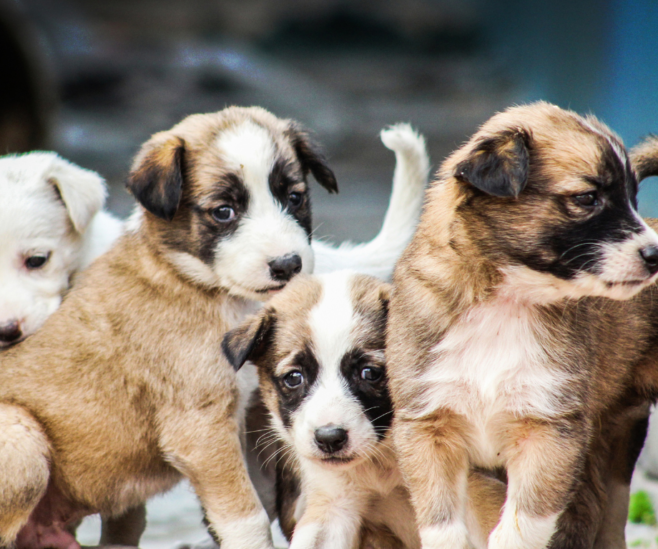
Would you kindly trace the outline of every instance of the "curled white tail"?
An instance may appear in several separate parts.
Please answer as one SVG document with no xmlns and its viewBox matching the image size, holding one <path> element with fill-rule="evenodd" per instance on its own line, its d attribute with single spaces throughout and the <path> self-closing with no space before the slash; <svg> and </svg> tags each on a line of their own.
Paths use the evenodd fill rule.
<svg viewBox="0 0 658 549">
<path fill-rule="evenodd" d="M 312 245 L 315 255 L 315 273 L 321 274 L 341 269 L 350 269 L 387 280 L 391 278 L 395 264 L 414 234 L 422 206 L 425 188 L 429 173 L 429 158 L 426 150 L 424 138 L 413 130 L 409 124 L 397 124 L 381 131 L 380 137 L 385 146 L 394 152 L 396 157 L 396 165 L 393 178 L 393 187 L 388 209 L 381 230 L 375 238 L 368 242 L 360 244 L 344 243 L 336 247 L 318 240 L 313 240 Z"/>
</svg>

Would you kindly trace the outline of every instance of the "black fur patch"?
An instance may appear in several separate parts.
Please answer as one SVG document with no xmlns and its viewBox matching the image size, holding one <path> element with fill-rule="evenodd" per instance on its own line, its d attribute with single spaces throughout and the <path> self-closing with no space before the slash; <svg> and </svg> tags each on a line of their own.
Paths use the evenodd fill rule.
<svg viewBox="0 0 658 549">
<path fill-rule="evenodd" d="M 360 402 L 367 417 L 374 427 L 380 440 L 385 436 L 391 424 L 393 417 L 393 408 L 388 390 L 385 366 L 380 363 L 373 363 L 369 360 L 369 356 L 361 349 L 354 349 L 343 356 L 340 367 L 341 374 L 346 381 L 350 391 Z M 380 380 L 374 381 L 362 380 L 361 373 L 363 369 L 370 366 L 374 368 L 383 369 L 383 374 Z"/>
<path fill-rule="evenodd" d="M 299 407 L 308 395 L 318 376 L 319 366 L 314 354 L 310 348 L 307 346 L 297 354 L 292 362 L 303 374 L 304 380 L 301 385 L 293 389 L 286 386 L 284 382 L 284 376 L 277 377 L 271 374 L 273 382 L 279 395 L 279 412 L 283 423 L 286 428 L 290 428 L 292 424 L 292 415 Z"/>
<path fill-rule="evenodd" d="M 457 166 L 455 176 L 460 180 L 469 183 L 478 189 L 488 194 L 500 197 L 517 197 L 526 186 L 529 166 L 528 135 L 521 130 L 502 133 L 494 137 L 484 140 L 476 146 L 468 158 Z"/>
<path fill-rule="evenodd" d="M 309 242 L 312 229 L 312 218 L 310 197 L 308 188 L 302 193 L 303 199 L 300 205 L 296 206 L 291 203 L 289 197 L 290 191 L 293 186 L 302 182 L 299 176 L 295 175 L 293 168 L 290 163 L 280 158 L 275 163 L 269 175 L 269 186 L 272 194 L 275 198 L 298 223 L 305 231 L 309 237 Z"/>
<path fill-rule="evenodd" d="M 296 124 L 292 123 L 286 132 L 297 155 L 305 175 L 310 171 L 313 175 L 317 182 L 331 193 L 338 193 L 338 185 L 333 171 L 330 169 L 324 156 L 317 145 L 311 140 L 307 133 L 300 128 Z"/>
</svg>

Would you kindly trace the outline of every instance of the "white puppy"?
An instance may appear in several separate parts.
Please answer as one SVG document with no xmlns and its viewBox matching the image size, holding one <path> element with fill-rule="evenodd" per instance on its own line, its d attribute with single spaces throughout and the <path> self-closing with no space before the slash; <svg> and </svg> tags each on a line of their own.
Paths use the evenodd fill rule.
<svg viewBox="0 0 658 549">
<path fill-rule="evenodd" d="M 41 327 L 49 315 L 57 309 L 65 292 L 70 286 L 73 276 L 106 250 L 121 232 L 121 222 L 102 210 L 106 194 L 104 180 L 96 173 L 79 167 L 63 159 L 53 152 L 33 152 L 21 155 L 11 155 L 0 158 L 0 193 L 2 200 L 0 207 L 0 349 L 21 341 Z"/>
</svg>

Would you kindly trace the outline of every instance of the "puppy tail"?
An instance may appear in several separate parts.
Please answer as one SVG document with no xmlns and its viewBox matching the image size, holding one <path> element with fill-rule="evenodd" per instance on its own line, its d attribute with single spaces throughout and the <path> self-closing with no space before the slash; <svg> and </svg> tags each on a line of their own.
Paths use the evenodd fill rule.
<svg viewBox="0 0 658 549">
<path fill-rule="evenodd" d="M 631 163 L 637 174 L 639 182 L 648 177 L 658 175 L 658 136 L 654 135 L 650 135 L 642 142 L 631 149 L 630 154 Z"/>
<path fill-rule="evenodd" d="M 388 208 L 381 230 L 373 240 L 362 244 L 344 243 L 337 247 L 315 240 L 311 243 L 316 257 L 315 272 L 320 274 L 346 268 L 387 280 L 391 278 L 395 264 L 414 234 L 422 206 L 425 187 L 429 177 L 429 157 L 427 153 L 424 137 L 412 129 L 409 124 L 397 124 L 381 131 L 380 137 L 385 146 L 394 152 L 396 157 L 396 165 L 393 178 L 393 188 Z"/>
</svg>

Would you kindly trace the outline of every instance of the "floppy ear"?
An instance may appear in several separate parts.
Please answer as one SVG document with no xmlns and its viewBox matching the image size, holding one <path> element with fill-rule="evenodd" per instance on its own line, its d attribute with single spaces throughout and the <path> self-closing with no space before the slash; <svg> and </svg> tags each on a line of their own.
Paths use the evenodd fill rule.
<svg viewBox="0 0 658 549">
<path fill-rule="evenodd" d="M 249 318 L 240 326 L 228 332 L 224 337 L 222 343 L 222 349 L 226 358 L 237 372 L 244 364 L 248 360 L 257 360 L 267 349 L 271 342 L 272 331 L 276 320 L 276 314 L 274 310 L 266 309 L 260 313 Z"/>
<path fill-rule="evenodd" d="M 635 170 L 639 181 L 651 176 L 658 176 L 658 136 L 650 135 L 641 143 L 632 148 L 629 155 L 633 169 Z"/>
<path fill-rule="evenodd" d="M 331 193 L 338 193 L 338 188 L 336 178 L 334 172 L 330 169 L 324 156 L 321 152 L 317 144 L 312 141 L 306 132 L 301 129 L 297 124 L 291 123 L 286 132 L 297 155 L 305 175 L 310 171 L 319 184 L 321 185 Z"/>
<path fill-rule="evenodd" d="M 55 187 L 65 206 L 74 228 L 80 235 L 84 232 L 94 216 L 102 207 L 105 201 L 106 195 L 105 183 L 103 178 L 95 172 L 81 168 L 53 154 L 53 161 L 45 174 L 47 181 Z"/>
<path fill-rule="evenodd" d="M 528 150 L 529 134 L 521 128 L 500 133 L 495 136 L 480 141 L 470 153 L 467 159 L 458 164 L 454 175 L 457 179 L 469 183 L 487 194 L 503 197 L 518 197 L 526 186 L 529 168 L 529 154 Z"/>
<path fill-rule="evenodd" d="M 168 136 L 159 133 L 143 145 L 133 164 L 131 172 L 128 177 L 127 188 L 144 208 L 158 217 L 168 221 L 172 220 L 179 206 L 182 193 L 185 143 L 181 138 L 174 136 Z"/>
</svg>

